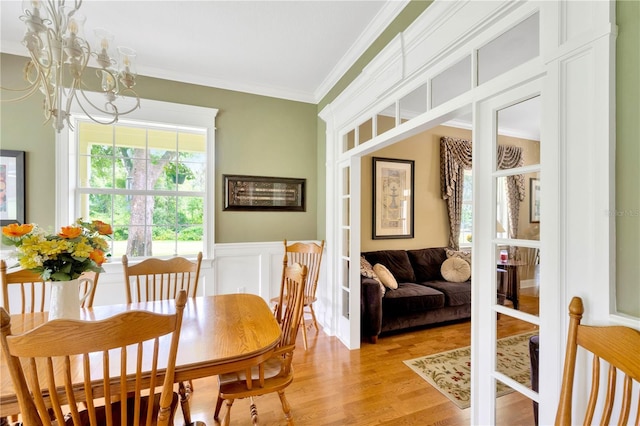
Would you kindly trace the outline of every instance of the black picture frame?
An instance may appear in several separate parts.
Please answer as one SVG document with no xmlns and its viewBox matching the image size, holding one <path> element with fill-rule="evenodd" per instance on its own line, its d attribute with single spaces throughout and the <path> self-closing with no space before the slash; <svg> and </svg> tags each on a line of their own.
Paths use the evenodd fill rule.
<svg viewBox="0 0 640 426">
<path fill-rule="evenodd" d="M 0 225 L 3 226 L 13 223 L 25 224 L 25 151 L 5 150 L 0 150 Z"/>
<path fill-rule="evenodd" d="M 224 198 L 224 211 L 279 211 L 302 212 L 306 211 L 305 196 L 306 179 L 298 178 L 292 178 L 238 175 L 223 175 L 224 186 L 223 190 Z"/>
<path fill-rule="evenodd" d="M 372 239 L 398 239 L 414 237 L 414 160 L 408 160 L 373 157 L 372 175 L 373 179 L 372 234 Z"/>
<path fill-rule="evenodd" d="M 540 179 L 536 178 L 530 178 L 529 181 L 530 185 L 529 198 L 529 219 L 530 223 L 540 223 Z"/>
</svg>

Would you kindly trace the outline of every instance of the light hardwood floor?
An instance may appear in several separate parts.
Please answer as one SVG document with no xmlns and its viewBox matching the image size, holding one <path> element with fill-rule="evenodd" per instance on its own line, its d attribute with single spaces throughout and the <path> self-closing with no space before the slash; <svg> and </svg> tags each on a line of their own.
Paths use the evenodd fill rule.
<svg viewBox="0 0 640 426">
<path fill-rule="evenodd" d="M 470 425 L 470 409 L 461 410 L 404 364 L 404 360 L 470 345 L 470 320 L 441 326 L 427 328 L 381 337 L 376 345 L 362 342 L 361 350 L 348 351 L 337 338 L 313 331 L 308 334 L 309 350 L 304 350 L 300 332 L 298 346 L 294 355 L 295 380 L 286 392 L 296 425 Z M 517 392 L 498 398 L 497 425 L 534 425 L 531 401 Z M 200 420 L 209 425 L 215 425 L 213 418 L 216 394 L 216 379 L 196 380 L 191 406 L 193 420 Z M 260 425 L 286 425 L 278 396 L 274 394 L 256 398 Z M 533 325 L 502 315 L 498 323 L 498 337 L 505 337 L 534 329 Z M 249 400 L 236 400 L 231 413 L 231 425 L 250 425 Z M 521 295 L 522 310 L 537 311 L 537 298 Z M 179 411 L 176 415 L 176 424 L 181 424 L 182 415 Z"/>
</svg>

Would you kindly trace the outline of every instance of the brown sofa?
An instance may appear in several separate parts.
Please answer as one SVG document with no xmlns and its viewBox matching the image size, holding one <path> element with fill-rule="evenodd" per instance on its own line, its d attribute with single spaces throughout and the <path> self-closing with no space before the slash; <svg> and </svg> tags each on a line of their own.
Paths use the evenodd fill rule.
<svg viewBox="0 0 640 426">
<path fill-rule="evenodd" d="M 386 250 L 361 253 L 371 265 L 380 264 L 386 266 L 398 283 L 398 289 L 386 289 L 384 296 L 379 283 L 374 279 L 361 276 L 361 329 L 363 338 L 367 338 L 373 343 L 377 342 L 378 336 L 383 333 L 407 328 L 471 318 L 471 280 L 459 283 L 446 281 L 442 276 L 440 271 L 442 263 L 448 258 L 444 247 L 409 250 Z"/>
</svg>

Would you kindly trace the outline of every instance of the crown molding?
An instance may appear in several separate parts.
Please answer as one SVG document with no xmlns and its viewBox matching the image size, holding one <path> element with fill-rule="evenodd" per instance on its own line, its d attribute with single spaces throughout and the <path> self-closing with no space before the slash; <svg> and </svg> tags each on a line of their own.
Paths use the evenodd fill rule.
<svg viewBox="0 0 640 426">
<path fill-rule="evenodd" d="M 287 100 L 314 104 L 316 103 L 311 93 L 304 91 L 296 91 L 280 87 L 250 84 L 208 76 L 186 73 L 138 65 L 138 73 L 139 75 L 179 82 L 238 92 Z"/>
<path fill-rule="evenodd" d="M 397 1 L 390 1 L 385 4 L 358 39 L 348 50 L 316 90 L 313 96 L 315 103 L 319 103 L 344 75 L 383 32 L 406 6 L 410 0 L 399 0 Z"/>
</svg>

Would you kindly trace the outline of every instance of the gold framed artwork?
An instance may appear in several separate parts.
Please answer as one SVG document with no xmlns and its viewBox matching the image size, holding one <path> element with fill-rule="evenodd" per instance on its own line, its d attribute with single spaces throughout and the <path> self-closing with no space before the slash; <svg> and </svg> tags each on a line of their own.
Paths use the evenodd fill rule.
<svg viewBox="0 0 640 426">
<path fill-rule="evenodd" d="M 373 218 L 372 239 L 391 239 L 414 238 L 414 160 L 407 160 L 373 157 Z"/>
<path fill-rule="evenodd" d="M 273 177 L 230 175 L 223 175 L 224 185 L 224 211 L 305 211 L 305 179 Z"/>
</svg>

